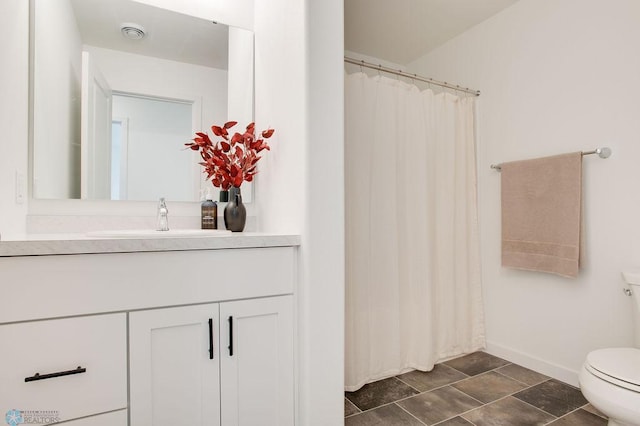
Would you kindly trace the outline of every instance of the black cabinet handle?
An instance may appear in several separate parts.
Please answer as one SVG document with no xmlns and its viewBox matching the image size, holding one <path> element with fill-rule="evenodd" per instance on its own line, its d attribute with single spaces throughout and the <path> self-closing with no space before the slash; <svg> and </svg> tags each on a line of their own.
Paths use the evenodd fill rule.
<svg viewBox="0 0 640 426">
<path fill-rule="evenodd" d="M 208 321 L 209 331 L 209 359 L 214 359 L 214 354 L 213 333 L 213 320 L 211 317 Z"/>
<path fill-rule="evenodd" d="M 229 356 L 233 356 L 233 316 L 228 317 L 229 325 L 229 347 L 228 345 L 229 351 Z"/>
<path fill-rule="evenodd" d="M 24 378 L 24 382 L 30 382 L 39 380 L 43 380 L 52 378 L 65 376 L 83 373 L 85 373 L 87 368 L 83 368 L 79 366 L 76 369 L 72 370 L 65 371 L 46 374 L 42 374 L 36 373 L 33 376 Z"/>
</svg>

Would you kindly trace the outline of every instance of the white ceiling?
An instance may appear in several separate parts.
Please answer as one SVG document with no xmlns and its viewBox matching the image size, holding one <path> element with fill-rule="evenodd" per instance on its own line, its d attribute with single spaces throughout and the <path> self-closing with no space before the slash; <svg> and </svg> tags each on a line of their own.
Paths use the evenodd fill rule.
<svg viewBox="0 0 640 426">
<path fill-rule="evenodd" d="M 345 10 L 345 50 L 351 51 L 402 65 L 406 65 L 440 45 L 515 3 L 518 0 L 344 0 Z"/>
<path fill-rule="evenodd" d="M 71 0 L 80 34 L 84 44 L 177 61 L 207 66 L 220 69 L 227 69 L 228 57 L 228 26 L 162 9 L 129 0 Z M 147 34 L 142 40 L 128 40 L 121 35 L 120 28 L 122 23 L 136 23 L 143 26 Z"/>
</svg>

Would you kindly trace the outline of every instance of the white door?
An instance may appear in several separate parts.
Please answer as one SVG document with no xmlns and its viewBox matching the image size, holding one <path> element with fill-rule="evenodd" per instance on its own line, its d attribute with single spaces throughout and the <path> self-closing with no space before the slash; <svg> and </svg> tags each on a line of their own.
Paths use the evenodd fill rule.
<svg viewBox="0 0 640 426">
<path fill-rule="evenodd" d="M 111 199 L 111 194 L 111 157 L 112 91 L 107 82 L 91 58 L 89 52 L 82 52 L 82 90 L 81 113 L 81 194 L 82 198 L 99 199 Z"/>
<path fill-rule="evenodd" d="M 222 425 L 227 426 L 288 426 L 294 424 L 293 304 L 292 296 L 277 297 L 220 303 L 221 341 L 221 371 Z"/>
<path fill-rule="evenodd" d="M 136 426 L 220 425 L 219 350 L 218 319 L 218 304 L 141 311 L 130 313 L 130 423 Z"/>
</svg>

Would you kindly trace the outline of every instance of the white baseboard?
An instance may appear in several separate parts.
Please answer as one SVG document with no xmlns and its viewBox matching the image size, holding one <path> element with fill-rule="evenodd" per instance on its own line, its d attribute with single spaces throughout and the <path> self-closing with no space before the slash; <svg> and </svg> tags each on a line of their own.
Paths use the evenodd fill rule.
<svg viewBox="0 0 640 426">
<path fill-rule="evenodd" d="M 510 348 L 488 341 L 486 342 L 486 352 L 527 368 L 561 381 L 577 387 L 579 386 L 578 378 L 579 372 L 567 368 Z"/>
</svg>

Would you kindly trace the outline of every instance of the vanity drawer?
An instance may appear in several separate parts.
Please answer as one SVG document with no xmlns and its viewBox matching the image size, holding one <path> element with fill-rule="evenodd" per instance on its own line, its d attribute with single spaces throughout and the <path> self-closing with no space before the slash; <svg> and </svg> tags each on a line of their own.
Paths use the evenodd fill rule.
<svg viewBox="0 0 640 426">
<path fill-rule="evenodd" d="M 42 415 L 58 417 L 60 421 L 126 408 L 127 404 L 126 351 L 126 313 L 114 314 L 0 325 L 0 341 L 3 348 L 0 355 L 0 413 L 6 413 L 10 410 L 22 411 L 24 416 L 32 416 L 33 420 Z"/>
<path fill-rule="evenodd" d="M 0 324 L 20 321 L 133 310 L 292 294 L 297 278 L 297 249 L 293 247 L 265 247 L 237 249 L 95 254 L 62 256 L 44 256 L 0 257 L 0 281 L 5 295 L 11 300 L 24 301 L 29 303 L 5 303 L 0 310 Z"/>
</svg>

